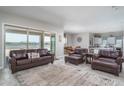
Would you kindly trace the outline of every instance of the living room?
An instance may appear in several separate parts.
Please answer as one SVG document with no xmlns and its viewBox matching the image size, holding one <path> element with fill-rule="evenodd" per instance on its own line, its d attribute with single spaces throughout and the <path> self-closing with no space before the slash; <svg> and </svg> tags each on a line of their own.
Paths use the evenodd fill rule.
<svg viewBox="0 0 124 93">
<path fill-rule="evenodd" d="M 123 30 L 124 30 L 123 26 L 124 6 L 0 6 L 0 66 L 1 72 L 0 85 L 13 86 L 22 86 L 20 85 L 27 86 L 119 86 L 124 85 L 123 56 L 124 37 Z"/>
</svg>

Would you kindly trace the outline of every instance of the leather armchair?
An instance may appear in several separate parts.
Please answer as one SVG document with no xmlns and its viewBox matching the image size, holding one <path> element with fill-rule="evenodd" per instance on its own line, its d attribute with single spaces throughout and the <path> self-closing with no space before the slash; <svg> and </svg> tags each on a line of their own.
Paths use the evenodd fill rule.
<svg viewBox="0 0 124 93">
<path fill-rule="evenodd" d="M 84 58 L 87 53 L 88 53 L 88 49 L 86 48 L 77 48 L 73 51 L 75 52 L 71 52 L 69 53 L 70 57 L 71 55 L 75 56 L 82 57 L 82 60 L 85 61 L 85 58 Z"/>
<path fill-rule="evenodd" d="M 118 76 L 119 76 L 119 72 L 121 72 L 122 68 L 122 52 L 118 51 L 103 50 L 99 50 L 99 51 L 98 55 L 95 55 L 93 59 L 93 62 L 91 64 L 92 69 L 95 69 L 104 71 L 112 73 Z"/>
</svg>

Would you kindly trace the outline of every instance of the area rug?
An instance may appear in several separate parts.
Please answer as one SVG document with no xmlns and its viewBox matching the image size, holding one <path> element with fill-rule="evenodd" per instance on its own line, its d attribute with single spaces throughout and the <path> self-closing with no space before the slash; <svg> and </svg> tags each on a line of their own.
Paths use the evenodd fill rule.
<svg viewBox="0 0 124 93">
<path fill-rule="evenodd" d="M 116 79 L 112 79 L 108 77 L 93 73 L 92 73 L 89 71 L 84 71 L 80 69 L 76 68 L 73 67 L 65 64 L 48 64 L 50 65 L 46 65 L 33 68 L 26 70 L 21 71 L 14 74 L 15 77 L 21 85 L 26 86 L 109 86 L 116 85 L 115 80 Z"/>
</svg>

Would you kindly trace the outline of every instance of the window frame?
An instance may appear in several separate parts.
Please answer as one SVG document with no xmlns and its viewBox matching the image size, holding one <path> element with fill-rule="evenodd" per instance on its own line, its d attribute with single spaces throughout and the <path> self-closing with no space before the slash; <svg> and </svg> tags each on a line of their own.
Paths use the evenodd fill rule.
<svg viewBox="0 0 124 93">
<path fill-rule="evenodd" d="M 43 44 L 45 49 L 45 36 L 49 36 L 50 38 L 50 48 L 49 46 L 50 50 L 48 51 L 51 51 L 51 34 L 47 32 L 45 32 L 44 35 L 43 39 L 44 37 L 44 41 Z"/>
<path fill-rule="evenodd" d="M 6 62 L 6 51 L 5 53 L 6 49 L 6 37 L 5 33 L 6 35 L 6 31 L 9 27 L 10 28 L 17 30 L 20 30 L 20 29 L 26 32 L 27 38 L 27 45 L 26 49 L 29 49 L 28 44 L 28 39 L 29 39 L 28 35 L 29 37 L 28 33 L 31 32 L 36 32 L 40 33 L 40 38 L 41 36 L 40 41 L 40 48 L 44 48 L 44 33 L 46 33 L 48 32 L 43 30 L 32 28 L 33 27 L 29 27 L 18 25 L 10 24 L 6 23 L 2 23 L 2 27 L 3 37 L 4 35 L 2 43 L 3 44 L 3 48 L 2 49 L 4 53 L 3 53 L 2 57 L 3 63 L 2 61 L 2 66 L 4 69 L 4 62 Z M 56 38 L 56 32 L 55 34 L 55 32 L 50 32 L 48 33 L 53 34 L 54 33 Z M 56 53 L 56 44 L 55 47 L 55 52 L 53 53 Z M 56 39 L 55 37 L 55 45 L 56 43 Z M 15 32 L 17 33 L 18 31 Z"/>
<path fill-rule="evenodd" d="M 30 49 L 29 45 L 30 41 L 29 36 L 32 35 L 39 35 L 40 36 L 39 40 L 40 38 L 39 44 L 39 48 L 42 48 L 42 33 L 30 31 L 28 31 L 27 38 L 28 38 L 27 41 L 27 49 Z M 34 34 L 29 34 L 32 33 Z"/>
</svg>

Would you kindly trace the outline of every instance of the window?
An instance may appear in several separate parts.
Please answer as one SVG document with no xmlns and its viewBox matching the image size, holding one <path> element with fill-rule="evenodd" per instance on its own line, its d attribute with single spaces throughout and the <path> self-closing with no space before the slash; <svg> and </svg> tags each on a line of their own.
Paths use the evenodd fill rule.
<svg viewBox="0 0 124 93">
<path fill-rule="evenodd" d="M 30 32 L 29 35 L 28 42 L 29 40 L 28 44 L 28 48 L 32 49 L 33 48 L 41 48 L 41 35 L 38 33 Z"/>
<path fill-rule="evenodd" d="M 116 42 L 116 47 L 122 47 L 122 40 L 121 39 L 117 39 Z"/>
<path fill-rule="evenodd" d="M 9 52 L 10 50 L 21 49 L 29 49 L 27 48 L 32 49 L 41 48 L 45 48 L 54 53 L 55 53 L 55 34 L 47 33 L 45 31 L 44 35 L 42 32 L 31 31 L 33 30 L 27 29 L 29 30 L 25 29 L 16 27 L 6 26 L 5 29 L 6 30 L 5 37 L 6 37 L 5 40 L 5 46 L 6 56 L 9 56 Z"/>
<path fill-rule="evenodd" d="M 103 40 L 102 45 L 104 48 L 107 44 L 107 40 Z"/>
<path fill-rule="evenodd" d="M 44 35 L 42 32 L 37 32 L 36 30 L 34 31 L 31 29 L 27 29 L 22 27 L 12 26 L 6 25 L 5 28 L 5 32 L 6 30 L 5 35 L 5 61 L 4 66 L 7 66 L 5 65 L 9 62 L 7 62 L 9 59 L 9 54 L 11 50 L 27 49 L 45 48 L 54 53 L 55 53 L 55 33 L 54 35 L 50 33 L 46 33 L 46 31 Z"/>
<path fill-rule="evenodd" d="M 64 37 L 64 44 L 66 47 L 67 43 L 67 37 Z"/>
<path fill-rule="evenodd" d="M 44 34 L 44 48 L 48 49 L 50 52 L 51 48 L 51 36 L 48 34 Z"/>
<path fill-rule="evenodd" d="M 6 47 L 6 54 L 8 57 L 9 54 L 10 49 L 11 50 L 20 49 L 26 49 L 27 47 L 27 33 L 22 31 L 16 31 L 18 32 L 12 31 L 10 32 L 6 32 L 6 43 L 5 41 Z"/>
<path fill-rule="evenodd" d="M 108 37 L 107 42 L 107 43 L 112 45 L 113 44 L 114 46 L 115 42 L 115 37 Z"/>
</svg>

